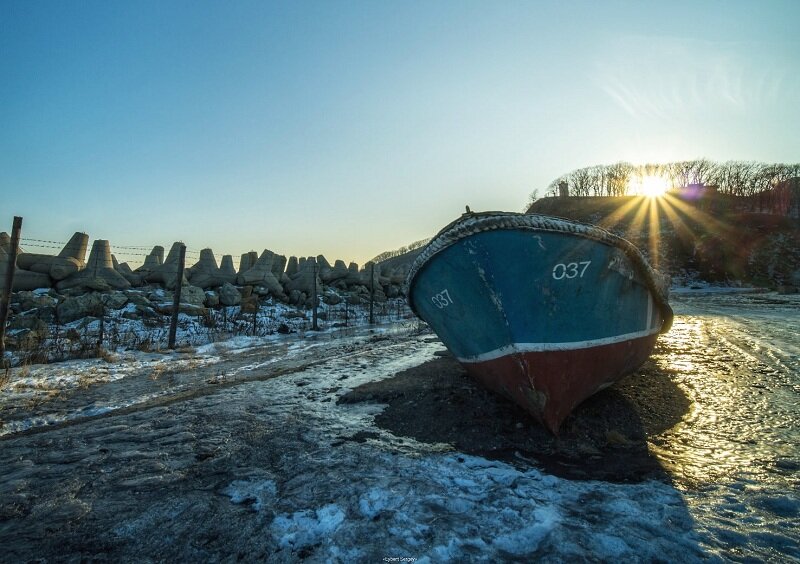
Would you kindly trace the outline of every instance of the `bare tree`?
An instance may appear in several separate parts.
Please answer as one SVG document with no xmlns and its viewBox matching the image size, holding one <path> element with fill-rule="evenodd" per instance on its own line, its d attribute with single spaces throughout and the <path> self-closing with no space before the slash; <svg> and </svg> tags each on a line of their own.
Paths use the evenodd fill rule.
<svg viewBox="0 0 800 564">
<path fill-rule="evenodd" d="M 716 181 L 720 193 L 741 197 L 751 195 L 750 187 L 752 183 L 752 178 L 755 168 L 755 164 L 751 162 L 741 161 L 728 161 L 717 166 Z"/>
<path fill-rule="evenodd" d="M 602 165 L 597 165 L 590 168 L 592 195 L 595 196 L 602 196 L 606 189 L 606 168 Z"/>
<path fill-rule="evenodd" d="M 717 164 L 704 158 L 690 161 L 692 166 L 692 184 L 712 185 L 716 184 Z"/>
<path fill-rule="evenodd" d="M 568 175 L 567 180 L 573 194 L 577 196 L 587 196 L 591 193 L 592 176 L 590 170 L 591 167 L 583 167 L 585 168 L 577 169 Z"/>
<path fill-rule="evenodd" d="M 634 168 L 630 163 L 624 162 L 620 162 L 606 166 L 606 178 L 607 194 L 610 196 L 622 196 L 628 193 L 629 184 Z"/>
<path fill-rule="evenodd" d="M 529 198 L 527 203 L 524 209 L 526 212 L 539 198 L 539 188 L 535 189 L 529 194 Z"/>
<path fill-rule="evenodd" d="M 594 195 L 621 196 L 628 193 L 631 180 L 637 177 L 642 179 L 647 176 L 658 176 L 666 178 L 673 187 L 685 187 L 693 184 L 716 185 L 720 193 L 741 197 L 752 197 L 761 209 L 771 209 L 776 187 L 793 178 L 800 178 L 800 164 L 770 164 L 747 161 L 729 161 L 721 164 L 702 158 L 665 164 L 649 163 L 637 166 L 624 162 L 580 168 L 558 178 L 549 184 L 545 196 L 554 196 L 558 194 L 558 186 L 562 181 L 567 182 L 573 195 L 582 196 Z"/>
</svg>

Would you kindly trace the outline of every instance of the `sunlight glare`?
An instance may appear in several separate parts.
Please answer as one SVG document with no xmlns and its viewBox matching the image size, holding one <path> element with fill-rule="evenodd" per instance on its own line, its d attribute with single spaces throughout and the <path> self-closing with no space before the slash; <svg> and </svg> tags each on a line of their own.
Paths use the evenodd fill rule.
<svg viewBox="0 0 800 564">
<path fill-rule="evenodd" d="M 669 187 L 667 179 L 660 176 L 649 175 L 642 177 L 640 185 L 637 187 L 639 194 L 650 197 L 661 197 L 666 193 Z"/>
</svg>

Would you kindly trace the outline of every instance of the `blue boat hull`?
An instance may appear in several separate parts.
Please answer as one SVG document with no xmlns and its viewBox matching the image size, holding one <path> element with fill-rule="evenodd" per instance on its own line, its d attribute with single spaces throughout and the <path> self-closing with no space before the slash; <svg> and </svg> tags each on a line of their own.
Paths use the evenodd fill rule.
<svg viewBox="0 0 800 564">
<path fill-rule="evenodd" d="M 628 249 L 577 233 L 530 229 L 496 228 L 459 237 L 424 261 L 409 280 L 409 299 L 416 313 L 431 326 L 447 347 L 475 378 L 526 408 L 554 432 L 571 410 L 588 396 L 636 369 L 647 359 L 669 314 L 658 300 L 646 272 L 631 257 Z"/>
</svg>

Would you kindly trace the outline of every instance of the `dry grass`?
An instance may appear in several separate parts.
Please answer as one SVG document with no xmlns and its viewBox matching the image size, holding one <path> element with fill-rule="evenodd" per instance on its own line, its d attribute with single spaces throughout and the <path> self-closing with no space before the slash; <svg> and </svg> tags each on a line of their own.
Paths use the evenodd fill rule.
<svg viewBox="0 0 800 564">
<path fill-rule="evenodd" d="M 119 356 L 103 347 L 99 347 L 97 351 L 97 357 L 103 360 L 108 363 L 113 363 L 119 361 Z"/>
<path fill-rule="evenodd" d="M 91 385 L 97 381 L 96 375 L 93 370 L 91 374 L 84 374 L 79 377 L 76 384 L 79 389 L 83 390 L 88 389 Z"/>
<path fill-rule="evenodd" d="M 57 390 L 48 389 L 38 393 L 34 393 L 30 398 L 23 399 L 23 407 L 27 409 L 32 409 L 38 407 L 59 396 L 60 392 Z"/>
<path fill-rule="evenodd" d="M 30 376 L 31 366 L 29 359 L 26 358 L 23 362 L 23 364 L 18 368 L 17 373 L 17 377 L 22 378 L 26 378 Z"/>
<path fill-rule="evenodd" d="M 149 377 L 151 380 L 155 381 L 165 374 L 166 369 L 164 365 L 158 363 L 153 369 Z"/>
</svg>

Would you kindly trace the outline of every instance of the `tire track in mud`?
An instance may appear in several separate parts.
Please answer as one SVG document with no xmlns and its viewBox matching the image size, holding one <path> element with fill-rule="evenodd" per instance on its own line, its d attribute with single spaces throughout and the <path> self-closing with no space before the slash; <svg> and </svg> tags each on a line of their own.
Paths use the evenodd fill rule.
<svg viewBox="0 0 800 564">
<path fill-rule="evenodd" d="M 66 398 L 57 397 L 41 404 L 46 410 L 28 413 L 27 420 L 35 420 L 30 427 L 9 430 L 0 436 L 0 443 L 16 438 L 45 433 L 108 418 L 127 415 L 160 407 L 166 407 L 219 393 L 225 390 L 249 383 L 265 381 L 300 372 L 329 363 L 404 347 L 413 339 L 414 335 L 396 335 L 392 337 L 373 336 L 350 343 L 332 341 L 328 343 L 312 344 L 303 350 L 300 357 L 252 363 L 253 357 L 264 358 L 270 352 L 276 352 L 272 346 L 263 346 L 213 364 L 206 364 L 197 369 L 191 365 L 170 368 L 164 375 L 172 379 L 183 376 L 190 376 L 186 381 L 179 383 L 177 387 L 163 387 L 158 381 L 141 374 L 130 375 L 118 381 L 99 384 L 88 389 L 76 389 Z M 135 378 L 140 378 L 134 384 L 141 388 L 127 398 L 134 403 L 124 405 L 100 407 L 98 413 L 80 414 L 102 399 L 100 392 L 105 388 L 117 387 Z M 3 421 L 6 426 L 26 419 L 14 419 Z M 266 372 L 253 372 L 260 368 L 266 368 Z M 54 421 L 55 416 L 64 418 Z"/>
</svg>

